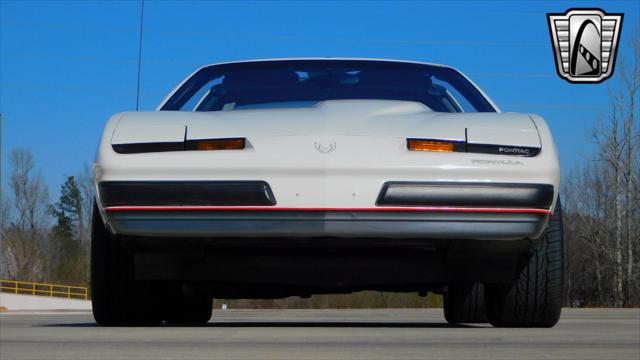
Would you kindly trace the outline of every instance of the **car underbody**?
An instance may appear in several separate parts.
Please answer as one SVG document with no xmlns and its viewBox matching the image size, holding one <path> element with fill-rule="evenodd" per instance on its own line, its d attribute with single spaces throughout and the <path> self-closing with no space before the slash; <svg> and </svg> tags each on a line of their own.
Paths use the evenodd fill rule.
<svg viewBox="0 0 640 360">
<path fill-rule="evenodd" d="M 204 293 L 215 298 L 279 298 L 291 296 L 305 297 L 316 294 L 347 293 L 366 290 L 426 293 L 444 288 L 447 284 L 475 282 L 488 283 L 507 283 L 513 280 L 527 261 L 532 241 L 466 240 L 379 238 L 214 238 L 165 238 L 123 237 L 126 248 L 134 254 L 135 277 L 140 280 L 153 281 L 168 281 L 179 284 L 192 291 Z"/>
</svg>

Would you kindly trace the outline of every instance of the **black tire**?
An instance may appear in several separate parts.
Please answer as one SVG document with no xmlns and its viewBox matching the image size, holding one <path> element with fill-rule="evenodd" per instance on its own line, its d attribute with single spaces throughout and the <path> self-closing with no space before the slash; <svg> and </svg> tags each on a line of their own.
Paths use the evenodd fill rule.
<svg viewBox="0 0 640 360">
<path fill-rule="evenodd" d="M 559 320 L 562 306 L 563 270 L 563 238 L 562 215 L 560 200 L 558 200 L 555 211 L 543 235 L 532 243 L 532 253 L 526 265 L 513 283 L 509 284 L 494 284 L 486 285 L 487 314 L 490 323 L 497 327 L 553 327 Z"/>
<path fill-rule="evenodd" d="M 453 284 L 448 286 L 448 290 L 444 294 L 443 298 L 444 302 L 444 312 L 445 318 L 450 324 L 465 323 L 487 323 L 486 307 L 485 302 L 484 285 L 480 283 L 471 283 L 467 284 Z"/>
<path fill-rule="evenodd" d="M 164 318 L 166 323 L 172 325 L 204 325 L 210 321 L 212 314 L 213 300 L 211 297 L 199 295 L 189 296 L 185 295 L 179 290 L 165 299 L 165 314 Z"/>
<path fill-rule="evenodd" d="M 96 322 L 103 326 L 128 326 L 157 325 L 161 324 L 161 318 L 158 314 L 158 307 L 154 305 L 156 301 L 149 285 L 134 281 L 133 276 L 133 258 L 122 246 L 120 238 L 111 234 L 106 228 L 97 209 L 97 205 L 94 203 L 92 218 L 91 249 L 91 293 L 93 313 Z"/>
</svg>

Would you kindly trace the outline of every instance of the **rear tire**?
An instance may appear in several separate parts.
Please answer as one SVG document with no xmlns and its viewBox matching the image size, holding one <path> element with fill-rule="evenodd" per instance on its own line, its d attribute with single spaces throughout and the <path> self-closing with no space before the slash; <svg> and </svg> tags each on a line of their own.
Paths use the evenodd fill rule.
<svg viewBox="0 0 640 360">
<path fill-rule="evenodd" d="M 133 256 L 123 248 L 120 237 L 112 235 L 106 228 L 94 202 L 92 221 L 91 246 L 91 287 L 92 309 L 94 317 L 97 323 L 103 326 L 126 326 L 159 325 L 161 321 L 155 303 L 156 299 L 149 285 L 135 281 L 133 275 Z"/>
<path fill-rule="evenodd" d="M 533 242 L 531 256 L 518 277 L 510 284 L 492 284 L 486 286 L 487 315 L 490 323 L 497 327 L 552 327 L 559 321 L 562 303 L 563 253 L 563 234 L 561 205 L 559 199 L 555 211 L 543 235 Z"/>
<path fill-rule="evenodd" d="M 480 283 L 471 283 L 467 284 L 454 284 L 449 286 L 443 297 L 444 303 L 444 312 L 445 318 L 450 324 L 465 323 L 487 323 L 486 307 L 485 302 L 484 285 Z"/>
</svg>

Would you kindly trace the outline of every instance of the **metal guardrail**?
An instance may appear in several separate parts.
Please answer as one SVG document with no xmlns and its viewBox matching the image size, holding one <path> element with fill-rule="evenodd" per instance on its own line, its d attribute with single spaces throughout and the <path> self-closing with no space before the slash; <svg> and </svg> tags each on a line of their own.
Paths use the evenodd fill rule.
<svg viewBox="0 0 640 360">
<path fill-rule="evenodd" d="M 70 299 L 77 299 L 88 300 L 88 289 L 85 287 L 70 286 L 44 283 L 39 283 L 8 280 L 0 280 L 0 292 L 28 295 L 52 297 L 58 297 Z"/>
</svg>

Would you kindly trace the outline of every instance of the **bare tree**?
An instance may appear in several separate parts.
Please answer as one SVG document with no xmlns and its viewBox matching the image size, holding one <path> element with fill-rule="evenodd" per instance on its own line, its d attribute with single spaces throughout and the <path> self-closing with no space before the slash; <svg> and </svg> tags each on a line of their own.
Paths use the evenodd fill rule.
<svg viewBox="0 0 640 360">
<path fill-rule="evenodd" d="M 8 277 L 8 261 L 6 249 L 6 234 L 8 233 L 10 217 L 10 207 L 9 200 L 6 195 L 2 192 L 0 187 L 0 256 L 0 276 L 4 277 Z"/>
<path fill-rule="evenodd" d="M 12 223 L 8 225 L 3 237 L 3 252 L 6 256 L 8 274 L 13 278 L 35 280 L 42 277 L 42 260 L 39 253 L 40 244 L 47 231 L 49 221 L 47 211 L 49 196 L 47 189 L 40 173 L 36 172 L 33 157 L 30 151 L 23 149 L 15 149 L 10 154 L 10 169 L 9 186 L 12 192 L 15 215 Z"/>
<path fill-rule="evenodd" d="M 93 203 L 95 196 L 95 188 L 94 186 L 92 172 L 89 166 L 85 164 L 82 171 L 76 175 L 77 183 L 81 191 L 82 203 L 82 207 L 79 220 L 79 234 L 81 234 L 80 238 L 83 243 L 88 246 L 90 235 L 90 222 L 92 211 Z"/>
<path fill-rule="evenodd" d="M 95 188 L 93 178 L 93 174 L 89 165 L 85 164 L 82 171 L 76 176 L 79 188 L 80 188 L 82 201 L 82 207 L 79 222 L 79 231 L 82 250 L 85 255 L 83 259 L 83 265 L 84 269 L 87 269 L 87 278 L 86 283 L 88 283 L 88 270 L 90 266 L 89 258 L 90 248 L 91 219 L 95 194 Z"/>
<path fill-rule="evenodd" d="M 635 201 L 634 189 L 637 185 L 638 181 L 637 175 L 634 171 L 634 165 L 637 166 L 638 137 L 638 132 L 635 127 L 636 113 L 636 101 L 640 85 L 640 41 L 640 35 L 637 28 L 633 33 L 634 34 L 631 42 L 632 54 L 634 60 L 631 66 L 621 66 L 621 80 L 624 93 L 628 100 L 628 107 L 623 121 L 623 125 L 625 137 L 626 155 L 624 160 L 625 194 L 626 204 L 625 213 L 625 223 L 627 243 L 626 245 L 627 259 L 626 279 L 627 281 L 627 292 L 633 291 L 633 287 L 639 280 L 635 278 L 634 263 L 634 245 L 637 246 L 637 240 L 634 240 L 634 224 L 637 228 L 637 223 L 635 214 L 638 210 L 638 200 Z M 632 294 L 627 293 L 627 298 Z"/>
<path fill-rule="evenodd" d="M 599 162 L 592 161 L 583 166 L 572 170 L 563 184 L 563 195 L 565 214 L 564 224 L 566 236 L 566 276 L 565 283 L 568 288 L 566 303 L 582 302 L 588 304 L 600 304 L 609 303 L 604 294 L 610 294 L 613 289 L 606 281 L 610 276 L 611 265 L 615 253 L 610 251 L 612 238 L 610 230 L 605 225 L 609 216 L 610 193 L 606 191 L 607 176 L 605 167 Z"/>
</svg>

